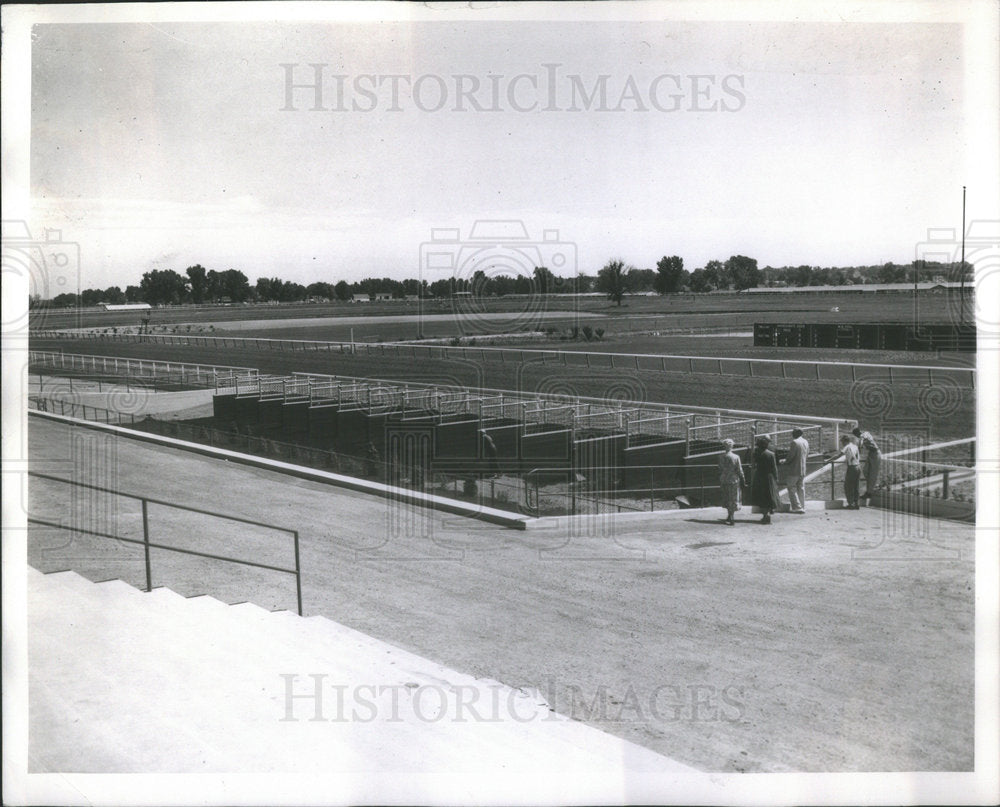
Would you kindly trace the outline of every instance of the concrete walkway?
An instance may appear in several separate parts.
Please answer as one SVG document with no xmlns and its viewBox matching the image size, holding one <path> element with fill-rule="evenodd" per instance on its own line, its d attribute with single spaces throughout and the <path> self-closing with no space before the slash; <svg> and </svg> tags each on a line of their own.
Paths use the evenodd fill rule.
<svg viewBox="0 0 1000 807">
<path fill-rule="evenodd" d="M 554 711 L 704 771 L 826 771 L 971 770 L 973 762 L 973 530 L 967 525 L 866 510 L 779 515 L 767 528 L 745 513 L 732 529 L 701 513 L 632 527 L 594 522 L 571 531 L 566 524 L 525 532 L 441 514 L 258 469 L 33 418 L 29 426 L 32 464 L 53 473 L 300 530 L 305 613 L 325 615 L 338 623 L 464 674 L 539 693 Z M 294 589 L 284 576 L 244 571 L 237 567 L 154 551 L 152 581 L 186 595 L 210 594 L 230 602 L 248 599 L 266 608 L 291 608 Z M 141 553 L 129 546 L 40 527 L 29 532 L 28 562 L 44 572 L 72 568 L 93 579 L 117 577 L 139 586 L 145 580 Z M 268 530 L 237 528 L 228 523 L 152 507 L 149 527 L 158 540 L 285 565 L 292 559 L 287 538 Z M 31 486 L 31 510 L 121 535 L 142 536 L 138 504 L 110 496 L 69 496 L 61 485 L 36 481 Z"/>
</svg>

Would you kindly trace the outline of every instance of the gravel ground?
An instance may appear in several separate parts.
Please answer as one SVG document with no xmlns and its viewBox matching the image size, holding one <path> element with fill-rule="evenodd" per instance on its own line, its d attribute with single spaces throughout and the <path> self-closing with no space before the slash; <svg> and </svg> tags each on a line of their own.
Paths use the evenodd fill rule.
<svg viewBox="0 0 1000 807">
<path fill-rule="evenodd" d="M 517 532 L 462 518 L 410 511 L 378 498 L 32 418 L 29 447 L 34 467 L 188 505 L 300 530 L 305 608 L 463 672 L 539 690 L 556 710 L 706 771 L 832 771 L 971 770 L 973 766 L 973 527 L 950 522 L 892 516 L 881 511 L 821 511 L 776 517 L 772 527 L 761 526 L 745 511 L 733 529 L 700 512 L 629 529 L 606 521 L 573 535 L 557 529 Z M 294 602 L 288 577 L 160 552 L 154 554 L 154 585 L 287 609 Z M 153 539 L 284 565 L 292 558 L 288 539 L 276 532 L 152 507 Z M 43 572 L 72 567 L 95 580 L 119 577 L 139 586 L 145 580 L 140 556 L 131 546 L 75 536 L 67 531 L 33 527 L 28 536 L 28 561 Z M 119 498 L 68 494 L 63 486 L 38 480 L 31 485 L 30 510 L 129 535 L 141 534 L 138 505 Z"/>
</svg>

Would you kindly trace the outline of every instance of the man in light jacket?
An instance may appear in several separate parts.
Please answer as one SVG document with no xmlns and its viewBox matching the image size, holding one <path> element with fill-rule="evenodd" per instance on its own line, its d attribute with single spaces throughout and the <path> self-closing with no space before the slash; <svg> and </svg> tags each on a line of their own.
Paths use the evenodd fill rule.
<svg viewBox="0 0 1000 807">
<path fill-rule="evenodd" d="M 792 432 L 792 440 L 785 459 L 783 463 L 786 467 L 786 481 L 788 492 L 790 509 L 792 513 L 804 513 L 805 501 L 804 479 L 807 467 L 806 462 L 809 451 L 809 442 L 804 438 L 802 429 L 795 428 Z"/>
</svg>

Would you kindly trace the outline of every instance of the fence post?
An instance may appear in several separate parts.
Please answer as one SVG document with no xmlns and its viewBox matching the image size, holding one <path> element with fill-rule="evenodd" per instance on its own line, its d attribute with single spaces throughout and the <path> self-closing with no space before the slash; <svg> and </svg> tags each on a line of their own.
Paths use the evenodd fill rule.
<svg viewBox="0 0 1000 807">
<path fill-rule="evenodd" d="M 150 592 L 152 587 L 151 582 L 150 548 L 149 543 L 148 506 L 147 499 L 142 498 L 142 510 L 143 532 L 146 582 L 146 591 Z"/>
<path fill-rule="evenodd" d="M 298 615 L 302 616 L 303 612 L 302 605 L 301 576 L 299 549 L 299 535 L 298 531 L 293 531 L 294 543 L 295 566 L 296 572 L 296 591 Z"/>
<path fill-rule="evenodd" d="M 948 499 L 949 493 L 949 479 L 950 473 L 949 469 L 945 469 L 943 472 L 942 499 Z"/>
</svg>

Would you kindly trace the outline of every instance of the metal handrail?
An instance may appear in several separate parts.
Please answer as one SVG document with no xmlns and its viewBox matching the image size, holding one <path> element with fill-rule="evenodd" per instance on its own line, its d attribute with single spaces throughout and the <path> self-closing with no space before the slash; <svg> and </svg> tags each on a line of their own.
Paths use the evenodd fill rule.
<svg viewBox="0 0 1000 807">
<path fill-rule="evenodd" d="M 163 500 L 67 479 L 29 470 L 29 476 L 67 484 L 71 486 L 115 495 L 142 502 L 143 539 L 139 540 L 51 522 L 29 516 L 28 522 L 60 529 L 70 529 L 82 533 L 140 545 L 144 545 L 146 584 L 147 592 L 152 590 L 150 547 L 190 555 L 240 564 L 294 575 L 296 584 L 297 613 L 302 616 L 301 568 L 298 531 L 267 523 L 174 503 Z M 149 538 L 148 504 L 154 504 L 245 524 L 263 527 L 291 534 L 293 538 L 295 563 L 295 568 L 291 569 L 225 556 L 151 542 Z"/>
</svg>

